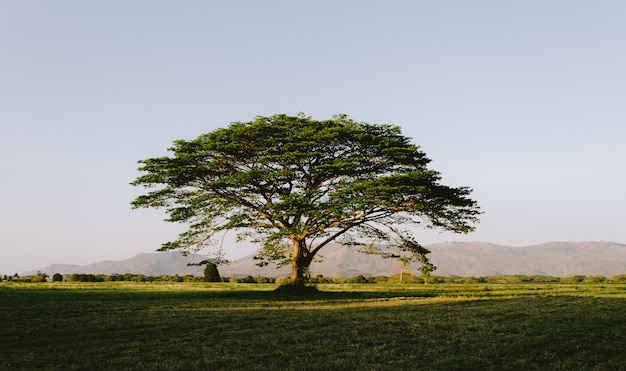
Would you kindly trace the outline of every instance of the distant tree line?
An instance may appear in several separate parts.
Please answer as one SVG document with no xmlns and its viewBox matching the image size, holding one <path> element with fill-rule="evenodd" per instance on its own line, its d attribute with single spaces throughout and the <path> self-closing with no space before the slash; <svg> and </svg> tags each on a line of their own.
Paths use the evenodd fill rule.
<svg viewBox="0 0 626 371">
<path fill-rule="evenodd" d="M 536 275 L 502 275 L 479 277 L 439 276 L 433 276 L 425 275 L 417 276 L 405 273 L 388 276 L 367 276 L 360 275 L 355 277 L 345 278 L 330 278 L 319 275 L 311 278 L 311 283 L 401 283 L 424 284 L 453 283 L 457 284 L 466 283 L 488 283 L 492 284 L 503 283 L 597 283 L 601 282 L 618 283 L 626 283 L 626 274 L 607 277 L 601 275 L 587 276 L 581 275 L 566 277 L 560 277 Z"/>
<path fill-rule="evenodd" d="M 487 283 L 491 284 L 506 283 L 599 283 L 603 282 L 612 283 L 626 283 L 626 274 L 607 277 L 600 275 L 585 276 L 580 275 L 565 277 L 560 277 L 537 275 L 502 275 L 479 277 L 442 276 L 431 276 L 425 275 L 419 276 L 405 273 L 388 276 L 367 276 L 361 275 L 354 277 L 326 277 L 319 275 L 309 278 L 310 283 L 316 284 L 351 283 L 363 284 L 372 283 L 410 283 L 414 284 L 467 283 Z M 61 275 L 57 272 L 51 276 L 38 271 L 36 275 L 20 277 L 17 273 L 13 275 L 2 275 L 2 282 L 113 282 L 117 281 L 138 282 L 219 282 L 242 283 L 267 283 L 271 284 L 288 282 L 288 277 L 281 278 L 258 276 L 230 277 L 220 277 L 218 270 L 205 270 L 205 276 L 183 275 L 168 275 L 150 276 L 138 274 L 92 274 L 78 273 Z"/>
</svg>

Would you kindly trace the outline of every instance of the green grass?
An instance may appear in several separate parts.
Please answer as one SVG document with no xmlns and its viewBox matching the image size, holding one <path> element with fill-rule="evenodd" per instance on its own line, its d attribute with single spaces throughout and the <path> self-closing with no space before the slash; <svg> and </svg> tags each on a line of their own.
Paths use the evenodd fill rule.
<svg viewBox="0 0 626 371">
<path fill-rule="evenodd" d="M 458 370 L 476 369 L 511 370 L 626 370 L 626 284 L 444 284 L 430 285 L 366 284 L 318 285 L 322 293 L 312 297 L 278 296 L 271 292 L 276 285 L 238 284 L 171 284 L 114 282 L 89 284 L 64 283 L 30 284 L 0 283 L 1 330 L 0 370 L 191 370 L 417 370 L 421 369 Z"/>
</svg>

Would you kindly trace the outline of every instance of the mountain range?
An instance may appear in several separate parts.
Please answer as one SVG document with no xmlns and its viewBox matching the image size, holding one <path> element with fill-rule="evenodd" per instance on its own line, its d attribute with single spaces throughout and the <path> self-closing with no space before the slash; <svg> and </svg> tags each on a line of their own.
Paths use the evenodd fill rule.
<svg viewBox="0 0 626 371">
<path fill-rule="evenodd" d="M 576 275 L 601 275 L 609 277 L 620 274 L 626 274 L 626 245 L 612 242 L 550 242 L 539 245 L 520 247 L 503 246 L 480 242 L 448 242 L 428 245 L 430 261 L 438 267 L 432 274 L 442 276 L 481 276 L 522 274 L 527 275 L 541 275 L 561 277 Z M 191 254 L 184 256 L 178 252 L 162 252 L 158 253 L 143 253 L 121 261 L 104 261 L 87 265 L 54 264 L 22 275 L 31 275 L 39 271 L 51 275 L 55 273 L 67 274 L 76 273 L 99 274 L 125 273 L 140 274 L 149 276 L 170 275 L 203 275 L 203 267 L 186 265 L 190 263 L 196 263 L 205 259 L 203 255 Z M 337 245 L 328 245 L 320 253 L 320 261 L 314 261 L 311 266 L 311 272 L 313 276 L 320 274 L 326 277 L 352 277 L 360 275 L 369 276 L 389 276 L 400 272 L 402 264 L 392 259 L 384 259 L 379 256 L 360 253 L 353 248 Z M 248 276 L 287 277 L 291 271 L 289 265 L 278 269 L 274 263 L 262 268 L 255 264 L 260 262 L 252 254 L 219 267 L 220 274 L 225 277 Z M 415 266 L 407 267 L 404 271 L 415 272 Z"/>
</svg>

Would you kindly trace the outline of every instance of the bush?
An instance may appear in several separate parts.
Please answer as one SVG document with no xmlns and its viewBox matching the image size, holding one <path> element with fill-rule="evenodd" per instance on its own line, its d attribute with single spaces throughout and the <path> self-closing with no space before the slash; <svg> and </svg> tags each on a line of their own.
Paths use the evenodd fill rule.
<svg viewBox="0 0 626 371">
<path fill-rule="evenodd" d="M 333 279 L 324 277 L 323 275 L 319 274 L 309 280 L 312 283 L 333 283 Z"/>
<path fill-rule="evenodd" d="M 106 276 L 105 281 L 110 282 L 120 281 L 121 279 L 120 275 L 116 273 L 113 273 L 113 274 Z"/>
<path fill-rule="evenodd" d="M 386 281 L 386 282 L 393 283 L 414 283 L 421 284 L 425 283 L 425 281 L 423 277 L 419 277 L 409 273 L 403 273 L 402 275 L 398 274 L 393 275 L 389 277 Z"/>
<path fill-rule="evenodd" d="M 608 279 L 604 276 L 600 275 L 597 275 L 593 276 L 586 276 L 583 282 L 588 283 L 597 283 L 604 282 Z"/>
<path fill-rule="evenodd" d="M 31 278 L 31 282 L 46 282 L 48 277 L 48 275 L 39 271 L 38 271 L 36 275 L 32 277 Z"/>
<path fill-rule="evenodd" d="M 220 282 L 221 278 L 218 270 L 217 265 L 211 262 L 208 262 L 206 267 L 204 271 L 204 278 L 205 282 Z"/>
<path fill-rule="evenodd" d="M 575 275 L 577 276 L 573 276 L 561 278 L 561 280 L 559 281 L 566 283 L 579 283 L 584 281 L 586 277 L 581 275 Z"/>
<path fill-rule="evenodd" d="M 547 276 L 537 275 L 531 276 L 532 282 L 539 283 L 550 283 L 559 282 L 561 281 L 559 277 Z"/>
<path fill-rule="evenodd" d="M 373 279 L 374 279 L 376 283 L 387 283 L 389 279 L 387 276 L 374 276 Z"/>
<path fill-rule="evenodd" d="M 473 277 L 466 277 L 452 276 L 450 277 L 446 277 L 445 279 L 445 283 L 453 283 L 457 284 L 472 283 L 484 283 L 484 278 L 480 277 L 479 278 Z"/>
<path fill-rule="evenodd" d="M 498 275 L 496 276 L 489 276 L 485 277 L 486 284 L 487 283 L 495 283 L 499 284 L 514 283 L 519 283 L 523 282 L 521 277 L 520 276 L 510 275 Z"/>
<path fill-rule="evenodd" d="M 256 279 L 250 275 L 247 276 L 247 277 L 239 279 L 238 280 L 239 283 L 257 283 Z"/>
<path fill-rule="evenodd" d="M 276 282 L 276 278 L 271 277 L 257 276 L 259 277 L 255 277 L 256 283 L 263 284 L 272 284 Z"/>
<path fill-rule="evenodd" d="M 613 276 L 608 279 L 609 282 L 622 283 L 626 283 L 626 274 L 621 274 L 623 275 L 617 275 Z"/>
<path fill-rule="evenodd" d="M 367 278 L 365 277 L 366 276 L 360 275 L 359 276 L 352 278 L 350 283 L 355 283 L 362 284 L 367 283 L 369 282 Z"/>
</svg>

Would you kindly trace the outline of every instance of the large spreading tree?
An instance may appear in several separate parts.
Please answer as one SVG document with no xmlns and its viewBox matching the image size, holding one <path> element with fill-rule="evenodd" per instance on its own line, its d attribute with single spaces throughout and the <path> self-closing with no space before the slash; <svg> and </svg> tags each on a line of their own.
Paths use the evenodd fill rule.
<svg viewBox="0 0 626 371">
<path fill-rule="evenodd" d="M 252 122 L 238 122 L 202 135 L 193 140 L 177 140 L 171 149 L 172 155 L 140 161 L 142 174 L 131 184 L 153 189 L 132 201 L 133 208 L 164 208 L 169 216 L 165 221 L 186 223 L 190 227 L 174 241 L 163 244 L 160 250 L 199 251 L 210 246 L 214 236 L 227 230 L 237 230 L 239 238 L 248 238 L 264 246 L 258 258 L 292 264 L 291 283 L 299 286 L 306 282 L 310 264 L 323 247 L 332 248 L 340 244 L 349 245 L 364 252 L 417 261 L 427 270 L 432 268 L 426 256 L 429 252 L 416 241 L 409 230 L 416 225 L 462 233 L 471 232 L 480 212 L 476 202 L 468 197 L 471 191 L 468 187 L 453 188 L 440 184 L 441 174 L 428 168 L 429 159 L 397 126 L 356 122 L 345 115 L 336 115 L 331 120 L 318 121 L 303 115 L 291 116 L 279 114 L 268 117 L 258 117 Z"/>
</svg>

